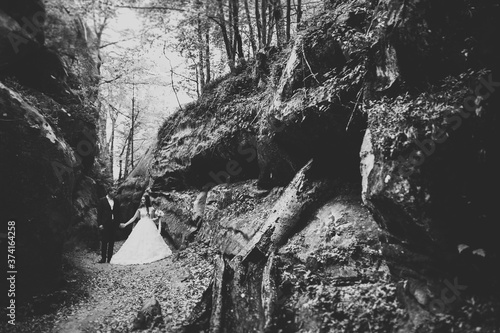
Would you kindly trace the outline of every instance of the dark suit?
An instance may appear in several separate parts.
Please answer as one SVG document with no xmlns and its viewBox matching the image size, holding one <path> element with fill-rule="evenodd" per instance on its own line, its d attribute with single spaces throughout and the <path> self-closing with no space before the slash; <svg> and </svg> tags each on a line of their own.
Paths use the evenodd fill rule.
<svg viewBox="0 0 500 333">
<path fill-rule="evenodd" d="M 115 237 L 116 232 L 121 222 L 120 209 L 120 204 L 118 200 L 114 199 L 113 209 L 112 210 L 108 201 L 107 197 L 102 197 L 104 198 L 99 199 L 98 210 L 98 214 L 97 221 L 99 226 L 103 226 L 103 230 L 100 230 L 101 236 L 101 251 L 102 261 L 110 261 L 113 254 L 113 252 Z"/>
</svg>

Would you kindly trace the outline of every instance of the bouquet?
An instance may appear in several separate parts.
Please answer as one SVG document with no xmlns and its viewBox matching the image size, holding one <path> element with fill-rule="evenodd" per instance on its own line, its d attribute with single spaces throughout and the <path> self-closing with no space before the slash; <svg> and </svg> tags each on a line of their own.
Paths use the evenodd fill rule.
<svg viewBox="0 0 500 333">
<path fill-rule="evenodd" d="M 155 214 L 158 220 L 158 233 L 161 234 L 161 220 L 160 218 L 164 216 L 164 214 L 162 210 L 155 210 Z"/>
</svg>

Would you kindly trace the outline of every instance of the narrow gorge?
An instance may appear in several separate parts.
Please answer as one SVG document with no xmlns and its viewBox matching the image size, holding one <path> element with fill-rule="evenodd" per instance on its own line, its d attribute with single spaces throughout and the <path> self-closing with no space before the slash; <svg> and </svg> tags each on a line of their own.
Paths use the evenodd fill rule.
<svg viewBox="0 0 500 333">
<path fill-rule="evenodd" d="M 146 192 L 163 213 L 162 222 L 180 263 L 184 252 L 201 245 L 210 248 L 213 270 L 204 291 L 175 332 L 500 332 L 499 245 L 495 224 L 499 221 L 495 195 L 499 156 L 498 111 L 500 107 L 500 7 L 497 1 L 451 0 L 379 0 L 324 1 L 324 9 L 302 23 L 296 37 L 283 48 L 262 48 L 255 59 L 206 85 L 199 99 L 180 108 L 163 122 L 153 144 L 117 190 L 126 220 L 132 216 Z M 99 56 L 89 39 L 94 38 L 84 24 L 63 9 L 28 0 L 0 5 L 0 130 L 2 223 L 16 218 L 18 270 L 24 272 L 17 288 L 31 295 L 58 288 L 64 243 L 77 243 L 92 250 L 97 250 L 96 199 L 103 195 L 105 165 L 99 158 L 99 120 L 92 88 L 99 73 Z M 37 34 L 24 35 L 23 16 L 46 22 Z M 12 54 L 12 34 L 23 40 L 18 53 Z"/>
</svg>

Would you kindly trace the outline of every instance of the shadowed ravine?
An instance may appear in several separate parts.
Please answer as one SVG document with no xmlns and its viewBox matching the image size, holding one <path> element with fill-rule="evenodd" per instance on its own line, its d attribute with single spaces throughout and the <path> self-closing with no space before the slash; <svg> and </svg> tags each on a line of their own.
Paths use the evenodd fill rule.
<svg viewBox="0 0 500 333">
<path fill-rule="evenodd" d="M 0 180 L 0 198 L 7 198 L 0 210 L 0 215 L 16 221 L 19 264 L 17 326 L 1 325 L 7 332 L 132 332 L 137 313 L 154 295 L 163 311 L 145 331 L 155 332 L 266 333 L 292 332 L 441 333 L 500 332 L 500 248 L 497 238 L 498 215 L 495 181 L 499 169 L 500 45 L 500 6 L 493 0 L 325 1 L 299 25 L 289 42 L 256 50 L 252 59 L 231 62 L 230 72 L 204 83 L 197 99 L 155 123 L 160 128 L 143 155 L 130 164 L 125 144 L 119 165 L 118 195 L 125 221 L 132 217 L 146 192 L 161 215 L 162 234 L 174 253 L 171 257 L 145 266 L 99 265 L 96 203 L 110 181 L 107 140 L 102 140 L 103 121 L 94 87 L 99 70 L 99 55 L 84 25 L 63 6 L 24 0 L 22 6 L 0 6 Z M 48 24 L 19 51 L 20 58 L 5 51 L 9 33 L 18 31 L 23 16 L 39 11 L 46 15 Z M 218 2 L 217 10 L 235 10 L 242 1 Z M 120 230 L 116 251 L 131 229 Z M 38 69 L 28 76 L 24 68 L 28 63 Z"/>
</svg>

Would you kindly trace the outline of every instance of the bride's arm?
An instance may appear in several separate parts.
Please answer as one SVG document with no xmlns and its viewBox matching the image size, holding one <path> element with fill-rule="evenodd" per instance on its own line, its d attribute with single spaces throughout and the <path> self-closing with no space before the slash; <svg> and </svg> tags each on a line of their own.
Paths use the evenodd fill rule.
<svg viewBox="0 0 500 333">
<path fill-rule="evenodd" d="M 125 223 L 120 224 L 120 227 L 123 228 L 124 228 L 134 221 L 135 221 L 135 219 L 139 217 L 139 210 L 137 210 L 134 215 L 130 220 Z"/>
</svg>

